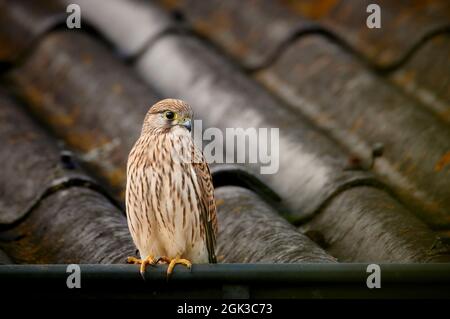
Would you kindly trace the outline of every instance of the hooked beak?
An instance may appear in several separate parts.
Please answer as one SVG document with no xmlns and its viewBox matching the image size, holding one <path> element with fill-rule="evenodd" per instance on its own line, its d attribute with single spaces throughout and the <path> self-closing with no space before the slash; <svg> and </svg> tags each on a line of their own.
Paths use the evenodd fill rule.
<svg viewBox="0 0 450 319">
<path fill-rule="evenodd" d="M 181 125 L 185 127 L 190 133 L 192 128 L 191 121 L 190 119 L 186 119 Z"/>
</svg>

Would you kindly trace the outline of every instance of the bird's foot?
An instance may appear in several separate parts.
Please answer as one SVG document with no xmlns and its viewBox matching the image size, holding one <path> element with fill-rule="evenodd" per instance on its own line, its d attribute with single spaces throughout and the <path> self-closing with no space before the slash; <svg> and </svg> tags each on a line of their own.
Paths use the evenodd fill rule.
<svg viewBox="0 0 450 319">
<path fill-rule="evenodd" d="M 172 259 L 166 256 L 159 256 L 154 259 L 156 259 L 156 263 L 160 263 L 161 261 L 161 263 L 170 264 L 170 263 Z"/>
<path fill-rule="evenodd" d="M 135 257 L 128 257 L 127 259 L 127 263 L 132 264 L 140 264 L 140 273 L 143 279 L 145 280 L 145 272 L 147 265 L 155 265 L 157 264 L 159 260 L 154 258 L 153 256 L 148 256 L 144 259 L 139 259 Z"/>
<path fill-rule="evenodd" d="M 191 269 L 192 265 L 192 264 L 189 260 L 180 258 L 181 257 L 177 257 L 173 259 L 166 258 L 169 260 L 169 265 L 167 269 L 167 278 L 169 278 L 173 271 L 174 267 L 178 264 L 184 265 L 185 266 L 189 269 Z"/>
</svg>

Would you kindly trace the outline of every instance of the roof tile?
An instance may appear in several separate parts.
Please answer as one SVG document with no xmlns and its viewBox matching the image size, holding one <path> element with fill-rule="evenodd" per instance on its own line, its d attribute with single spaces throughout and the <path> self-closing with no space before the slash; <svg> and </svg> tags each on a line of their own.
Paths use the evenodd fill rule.
<svg viewBox="0 0 450 319">
<path fill-rule="evenodd" d="M 300 39 L 286 50 L 272 66 L 259 72 L 257 76 L 266 86 L 280 96 L 295 109 L 305 114 L 318 126 L 326 130 L 338 141 L 363 160 L 370 161 L 373 144 L 382 143 L 386 149 L 383 156 L 375 161 L 373 169 L 386 183 L 390 185 L 402 196 L 412 209 L 419 208 L 423 218 L 435 227 L 450 226 L 450 218 L 447 209 L 450 205 L 450 168 L 444 167 L 437 172 L 436 166 L 450 149 L 450 128 L 438 120 L 418 103 L 402 94 L 388 82 L 370 72 L 349 54 L 336 45 L 321 37 L 314 36 Z M 322 88 L 319 95 L 318 88 Z"/>
<path fill-rule="evenodd" d="M 450 28 L 450 9 L 448 1 L 443 0 L 430 2 L 419 0 L 409 1 L 407 5 L 403 2 L 385 0 L 377 1 L 381 8 L 382 27 L 378 29 L 370 29 L 366 27 L 366 20 L 369 15 L 366 11 L 367 7 L 372 1 L 325 0 L 299 1 L 282 0 L 272 1 L 258 0 L 248 1 L 230 0 L 226 1 L 214 0 L 205 1 L 197 0 L 159 0 L 167 9 L 180 11 L 193 26 L 196 31 L 209 38 L 223 49 L 239 59 L 246 67 L 254 68 L 266 65 L 287 45 L 301 35 L 308 33 L 318 33 L 335 39 L 359 54 L 373 65 L 380 68 L 390 68 L 400 63 L 418 45 L 427 37 L 433 34 Z"/>
</svg>

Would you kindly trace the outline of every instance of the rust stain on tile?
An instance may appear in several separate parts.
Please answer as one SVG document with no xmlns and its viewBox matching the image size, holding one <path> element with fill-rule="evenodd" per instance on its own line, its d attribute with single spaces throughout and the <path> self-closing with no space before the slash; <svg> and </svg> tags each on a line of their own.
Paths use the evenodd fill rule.
<svg viewBox="0 0 450 319">
<path fill-rule="evenodd" d="M 76 125 L 80 113 L 80 109 L 79 106 L 75 106 L 75 107 L 71 109 L 69 113 L 62 113 L 48 114 L 48 117 L 51 123 L 54 123 L 55 125 L 62 126 L 72 126 Z"/>
<path fill-rule="evenodd" d="M 363 119 L 360 117 L 358 117 L 353 123 L 351 129 L 350 127 L 350 132 L 353 133 L 357 132 L 363 125 L 364 123 Z"/>
<path fill-rule="evenodd" d="M 336 6 L 337 0 L 318 0 L 308 1 L 286 0 L 280 1 L 288 6 L 297 13 L 298 13 L 308 18 L 315 20 L 320 19 L 328 15 L 331 10 Z"/>
<path fill-rule="evenodd" d="M 440 172 L 443 168 L 449 164 L 450 164 L 450 151 L 448 151 L 448 152 L 444 154 L 436 164 L 435 167 L 435 172 Z"/>
<path fill-rule="evenodd" d="M 115 83 L 112 88 L 113 93 L 117 94 L 115 95 L 120 95 L 122 94 L 124 90 L 122 85 L 119 83 Z"/>
<path fill-rule="evenodd" d="M 183 2 L 184 1 L 176 0 L 165 0 L 161 1 L 161 3 L 165 8 L 170 9 L 175 9 L 180 6 Z"/>
<path fill-rule="evenodd" d="M 86 53 L 82 54 L 82 61 L 85 65 L 89 66 L 92 65 L 93 61 L 93 59 L 91 55 Z"/>
<path fill-rule="evenodd" d="M 222 199 L 216 199 L 216 205 L 217 207 L 224 204 L 224 200 Z"/>
<path fill-rule="evenodd" d="M 36 134 L 32 132 L 22 132 L 24 133 L 19 133 L 14 135 L 10 137 L 9 142 L 12 144 L 14 144 L 22 142 L 32 141 L 36 139 Z"/>
</svg>

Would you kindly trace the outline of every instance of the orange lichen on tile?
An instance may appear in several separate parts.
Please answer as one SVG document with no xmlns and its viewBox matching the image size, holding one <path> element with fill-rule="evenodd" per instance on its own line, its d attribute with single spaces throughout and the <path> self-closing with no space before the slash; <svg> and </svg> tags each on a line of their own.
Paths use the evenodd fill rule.
<svg viewBox="0 0 450 319">
<path fill-rule="evenodd" d="M 73 126 L 77 124 L 77 121 L 79 117 L 80 111 L 80 110 L 79 106 L 76 106 L 70 110 L 70 112 L 53 113 L 49 113 L 48 116 L 49 121 L 54 124 L 60 126 Z"/>
<path fill-rule="evenodd" d="M 12 144 L 16 144 L 18 143 L 32 141 L 36 139 L 37 137 L 35 133 L 33 132 L 22 132 L 12 135 L 8 141 Z"/>
<path fill-rule="evenodd" d="M 123 90 L 123 85 L 119 83 L 115 83 L 112 87 L 112 89 L 113 93 L 117 95 L 121 95 L 123 93 L 124 89 Z"/>
<path fill-rule="evenodd" d="M 89 66 L 92 65 L 93 61 L 93 59 L 91 55 L 87 53 L 83 53 L 82 56 L 82 61 L 85 65 Z"/>
<path fill-rule="evenodd" d="M 76 131 L 72 131 L 65 134 L 64 133 L 64 137 L 69 145 L 77 149 L 82 152 L 88 152 L 97 147 L 99 147 L 104 144 L 110 142 L 107 137 L 105 137 L 102 133 L 97 130 L 93 130 L 91 131 L 82 131 L 80 132 Z"/>
<path fill-rule="evenodd" d="M 117 187 L 123 185 L 124 187 L 126 180 L 126 171 L 125 167 L 118 167 L 107 173 L 108 176 L 107 177 L 109 181 L 112 185 L 113 187 Z"/>
<path fill-rule="evenodd" d="M 222 199 L 216 199 L 216 205 L 217 207 L 224 204 L 224 200 Z"/>
<path fill-rule="evenodd" d="M 304 1 L 282 0 L 282 2 L 289 6 L 293 10 L 297 13 L 311 19 L 316 20 L 320 19 L 328 15 L 331 10 L 336 6 L 338 0 L 321 0 L 317 1 L 317 0 Z"/>
<path fill-rule="evenodd" d="M 184 1 L 176 0 L 162 0 L 161 3 L 165 8 L 170 9 L 175 9 L 179 7 L 182 3 Z"/>
<path fill-rule="evenodd" d="M 434 169 L 435 169 L 436 172 L 440 172 L 443 168 L 449 164 L 450 164 L 450 151 L 448 151 L 448 152 L 444 154 L 436 164 Z"/>
</svg>

